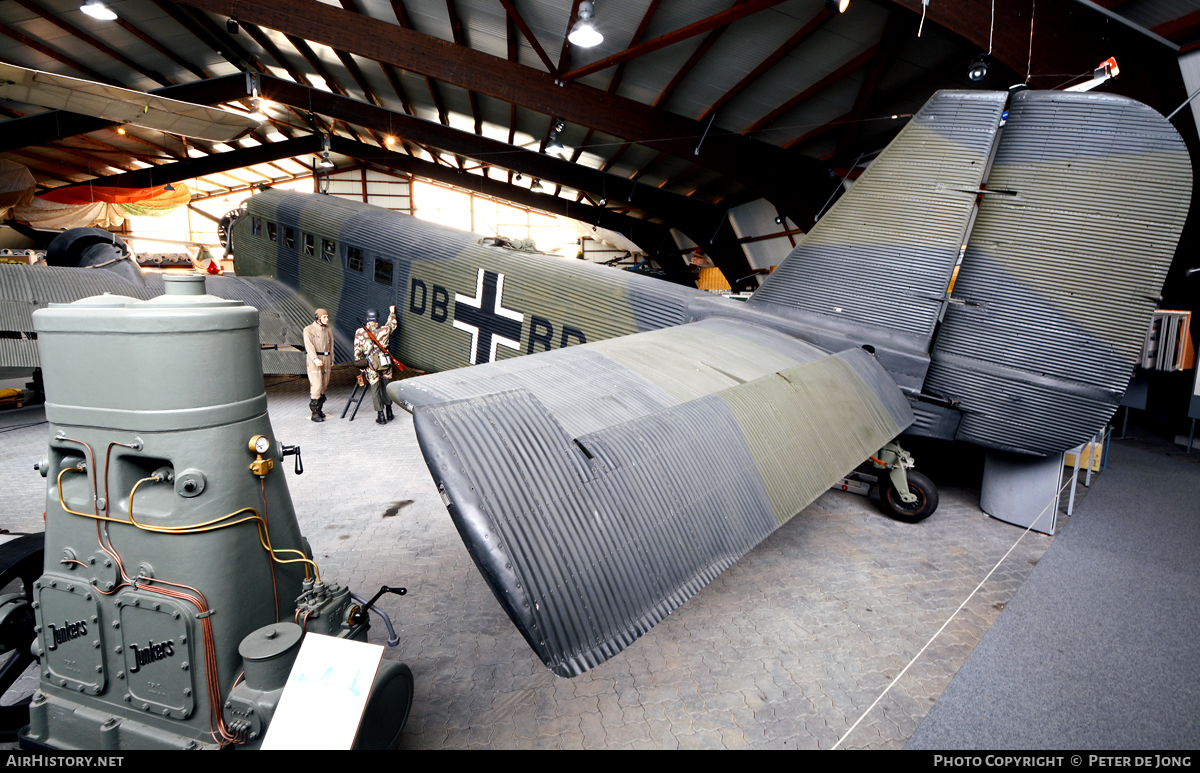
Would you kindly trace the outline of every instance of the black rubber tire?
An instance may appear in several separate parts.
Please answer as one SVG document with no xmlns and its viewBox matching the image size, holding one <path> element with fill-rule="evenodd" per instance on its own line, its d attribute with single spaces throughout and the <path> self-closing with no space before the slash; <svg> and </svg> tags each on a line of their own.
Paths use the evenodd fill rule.
<svg viewBox="0 0 1200 773">
<path fill-rule="evenodd" d="M 380 672 L 369 694 L 358 736 L 352 748 L 356 750 L 392 750 L 398 745 L 411 710 L 414 694 L 414 682 L 411 670 L 407 665 L 385 661 L 381 665 Z"/>
<path fill-rule="evenodd" d="M 921 521 L 934 513 L 939 503 L 939 498 L 937 488 L 930 479 L 921 473 L 911 470 L 907 470 L 907 484 L 911 493 L 917 494 L 917 501 L 911 504 L 901 502 L 899 493 L 888 477 L 880 493 L 880 500 L 885 512 L 897 520 L 912 523 Z"/>
<path fill-rule="evenodd" d="M 17 580 L 21 581 L 23 594 L 29 602 L 33 602 L 33 582 L 42 575 L 44 534 L 35 534 L 21 537 L 0 546 L 0 591 Z M 34 660 L 29 648 L 35 637 L 33 614 L 26 620 L 0 631 L 12 653 L 0 667 L 0 696 L 4 695 Z M 17 740 L 17 732 L 28 723 L 31 696 L 13 705 L 0 707 L 0 742 L 9 742 Z"/>
</svg>

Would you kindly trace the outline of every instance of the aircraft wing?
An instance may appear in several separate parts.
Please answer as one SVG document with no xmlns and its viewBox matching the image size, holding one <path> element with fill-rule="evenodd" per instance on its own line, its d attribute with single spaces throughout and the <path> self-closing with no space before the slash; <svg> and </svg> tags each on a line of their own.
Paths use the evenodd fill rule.
<svg viewBox="0 0 1200 773">
<path fill-rule="evenodd" d="M 258 127 L 259 123 L 241 113 L 167 98 L 129 89 L 22 67 L 0 62 L 0 98 L 104 119 L 213 141 L 229 142 Z"/>
<path fill-rule="evenodd" d="M 393 383 L 387 389 L 394 400 L 412 409 L 420 447 L 451 515 L 481 573 L 530 646 L 556 674 L 574 677 L 620 652 L 912 422 L 910 404 L 873 356 L 860 348 L 832 354 L 766 328 L 734 320 L 714 319 Z"/>
</svg>

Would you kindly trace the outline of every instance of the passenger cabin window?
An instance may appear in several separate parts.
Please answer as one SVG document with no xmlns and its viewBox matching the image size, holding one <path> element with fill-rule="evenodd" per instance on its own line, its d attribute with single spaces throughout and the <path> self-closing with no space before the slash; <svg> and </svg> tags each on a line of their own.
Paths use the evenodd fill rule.
<svg viewBox="0 0 1200 773">
<path fill-rule="evenodd" d="M 260 236 L 262 232 L 262 220 L 258 217 L 251 217 L 251 231 L 252 235 Z"/>
<path fill-rule="evenodd" d="M 364 262 L 364 255 L 361 249 L 353 247 L 347 247 L 347 268 L 359 272 L 363 272 Z"/>
<path fill-rule="evenodd" d="M 284 227 L 283 236 L 283 242 L 285 247 L 291 248 L 295 248 L 295 232 L 293 228 L 289 227 Z"/>
<path fill-rule="evenodd" d="M 393 264 L 391 261 L 377 257 L 375 260 L 374 271 L 374 281 L 382 285 L 391 286 L 393 279 Z"/>
<path fill-rule="evenodd" d="M 305 255 L 312 256 L 315 254 L 314 247 L 315 242 L 313 234 L 304 233 L 303 236 L 303 252 Z"/>
<path fill-rule="evenodd" d="M 278 234 L 277 231 L 277 224 L 269 221 L 268 220 L 267 225 L 268 237 L 271 242 L 276 242 Z"/>
<path fill-rule="evenodd" d="M 326 239 L 322 239 L 322 259 L 327 262 L 331 262 L 336 252 L 336 246 L 334 241 Z"/>
</svg>

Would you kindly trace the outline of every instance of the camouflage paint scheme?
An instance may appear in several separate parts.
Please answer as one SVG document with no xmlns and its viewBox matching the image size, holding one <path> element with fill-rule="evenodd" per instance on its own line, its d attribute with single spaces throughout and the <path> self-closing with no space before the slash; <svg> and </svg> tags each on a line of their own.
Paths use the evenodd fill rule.
<svg viewBox="0 0 1200 773">
<path fill-rule="evenodd" d="M 689 299 L 707 298 L 707 293 L 588 263 L 479 244 L 480 237 L 351 200 L 267 190 L 249 200 L 246 215 L 231 228 L 239 276 L 263 276 L 300 289 L 309 302 L 330 310 L 338 343 L 337 360 L 348 361 L 354 331 L 361 326 L 367 308 L 396 305 L 401 324 L 389 347 L 400 362 L 431 372 L 471 365 L 473 334 L 455 325 L 479 297 L 484 328 L 507 329 L 497 308 L 519 315 L 519 331 L 507 337 L 520 347 L 500 346 L 475 360 L 482 362 L 684 323 Z M 285 228 L 295 232 L 294 248 L 285 245 Z M 325 242 L 332 243 L 334 251 L 327 262 L 322 255 Z M 306 237 L 313 238 L 313 255 L 305 252 Z M 352 267 L 359 255 L 350 251 L 361 251 L 361 271 Z M 270 241 L 269 226 L 276 227 L 276 241 Z M 256 217 L 260 221 L 259 234 L 253 231 Z"/>
<path fill-rule="evenodd" d="M 398 360 L 436 374 L 389 385 L 391 398 L 411 409 L 423 453 L 457 527 L 485 579 L 534 650 L 556 674 L 577 675 L 626 647 L 884 443 L 904 430 L 1038 456 L 1059 453 L 1092 436 L 1113 416 L 1190 205 L 1191 167 L 1183 141 L 1164 118 L 1135 100 L 1100 93 L 947 91 L 935 95 L 746 304 L 592 264 L 486 246 L 471 235 L 349 200 L 274 191 L 255 196 L 231 230 L 239 275 L 332 312 L 338 361 L 350 359 L 350 342 L 366 308 L 396 305 L 401 321 L 389 347 Z M 953 297 L 946 287 L 958 260 L 963 262 Z"/>
</svg>

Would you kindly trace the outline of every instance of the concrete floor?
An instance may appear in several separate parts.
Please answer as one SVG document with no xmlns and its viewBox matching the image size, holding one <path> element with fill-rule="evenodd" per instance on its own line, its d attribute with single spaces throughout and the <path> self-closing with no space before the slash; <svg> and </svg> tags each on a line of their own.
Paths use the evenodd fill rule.
<svg viewBox="0 0 1200 773">
<path fill-rule="evenodd" d="M 935 515 L 918 525 L 891 521 L 868 499 L 838 491 L 825 494 L 639 641 L 601 666 L 575 679 L 556 678 L 541 664 L 494 600 L 453 527 L 424 466 L 407 413 L 383 428 L 375 424 L 368 400 L 354 422 L 337 418 L 351 389 L 349 375 L 336 373 L 324 424 L 308 421 L 306 380 L 288 377 L 269 378 L 269 411 L 278 441 L 303 447 L 305 475 L 286 473 L 300 523 L 326 576 L 368 595 L 383 584 L 407 586 L 407 597 L 385 596 L 380 605 L 396 621 L 401 643 L 384 656 L 410 664 L 416 679 L 416 699 L 400 748 L 830 748 L 847 732 L 1021 535 L 1018 528 L 996 521 L 978 509 L 978 484 L 922 466 L 940 486 L 941 504 Z M 842 743 L 845 748 L 901 749 L 1053 540 L 1031 532 L 889 693 Z M 0 528 L 21 532 L 41 531 L 46 482 L 31 469 L 47 443 L 47 426 L 37 409 L 0 416 Z M 383 644 L 386 632 L 377 626 L 371 640 Z"/>
</svg>

